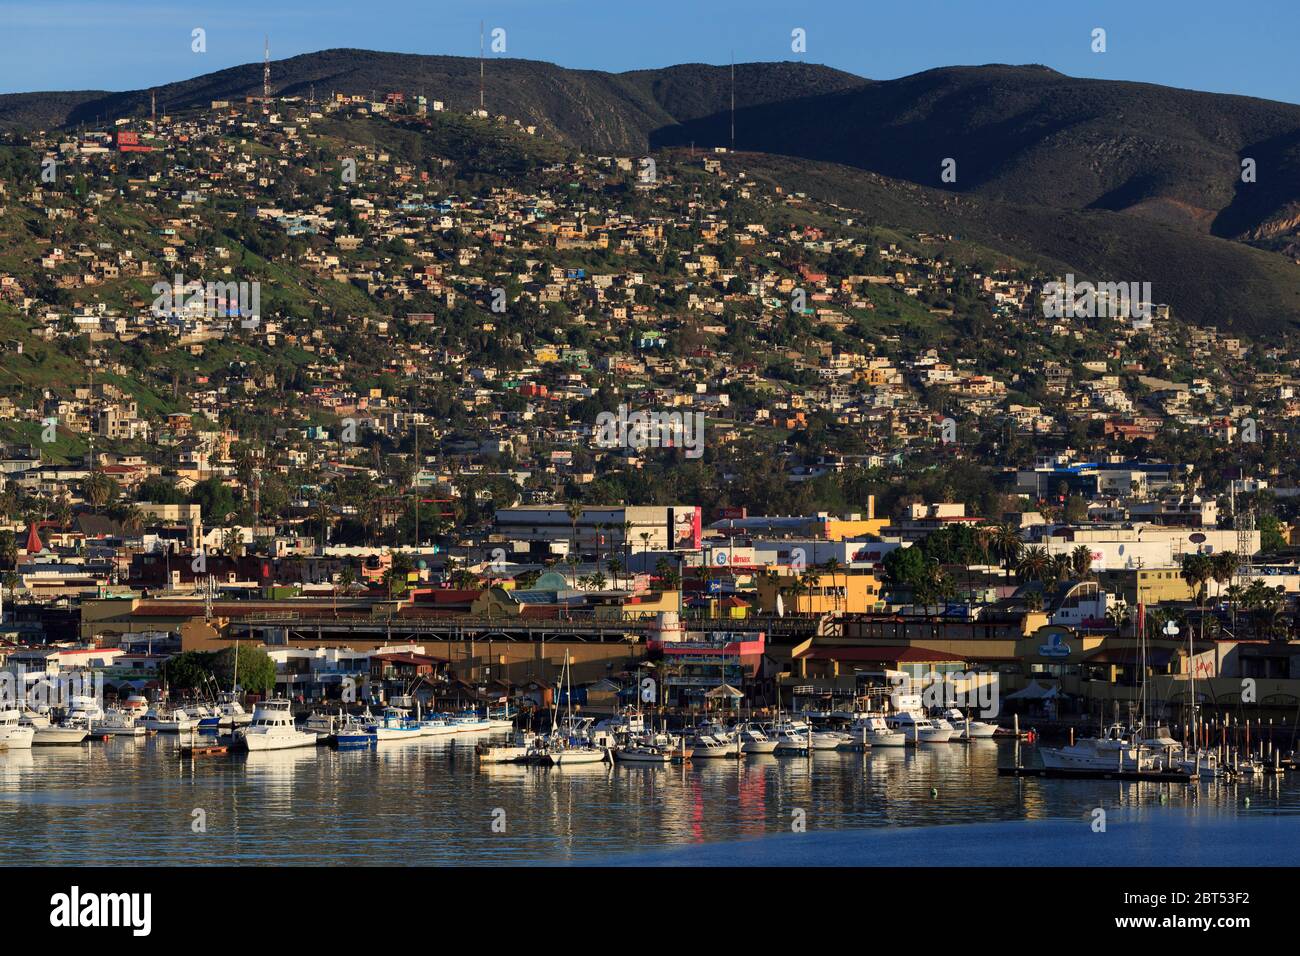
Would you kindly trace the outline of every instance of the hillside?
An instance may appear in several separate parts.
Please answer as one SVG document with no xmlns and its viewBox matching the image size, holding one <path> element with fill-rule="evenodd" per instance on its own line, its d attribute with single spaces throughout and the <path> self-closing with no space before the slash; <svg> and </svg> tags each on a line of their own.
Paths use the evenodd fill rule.
<svg viewBox="0 0 1300 956">
<path fill-rule="evenodd" d="M 653 130 L 710 115 L 729 101 L 730 68 L 693 64 L 618 74 L 566 69 L 549 63 L 495 57 L 487 62 L 485 102 L 490 110 L 538 126 L 543 133 L 584 149 L 644 152 Z M 479 99 L 479 62 L 473 58 L 399 54 L 336 48 L 271 63 L 274 95 L 324 98 L 335 92 L 359 95 L 398 89 L 443 101 L 451 110 L 466 111 L 477 107 Z M 124 92 L 30 93 L 0 96 L 0 128 L 52 128 L 149 113 L 150 90 Z M 737 106 L 756 106 L 787 97 L 816 96 L 864 84 L 861 78 L 822 66 L 798 63 L 760 63 L 736 65 Z M 159 87 L 154 91 L 160 109 L 176 110 L 208 106 L 212 100 L 238 99 L 262 93 L 262 63 L 251 63 Z"/>
</svg>

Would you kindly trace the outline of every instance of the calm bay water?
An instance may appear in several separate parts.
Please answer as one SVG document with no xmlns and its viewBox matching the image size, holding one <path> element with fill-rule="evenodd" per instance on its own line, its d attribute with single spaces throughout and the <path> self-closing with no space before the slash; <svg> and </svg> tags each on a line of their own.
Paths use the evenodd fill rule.
<svg viewBox="0 0 1300 956">
<path fill-rule="evenodd" d="M 1280 776 L 1233 784 L 1203 782 L 1196 787 L 998 777 L 996 766 L 1010 763 L 1012 744 L 988 742 L 854 753 L 700 761 L 684 768 L 599 765 L 564 769 L 506 765 L 478 768 L 472 751 L 476 736 L 382 743 L 377 750 L 336 752 L 324 747 L 274 753 L 180 759 L 176 737 L 128 739 L 0 754 L 0 865 L 471 864 L 661 862 L 682 849 L 699 848 L 702 862 L 727 862 L 727 846 L 769 846 L 778 863 L 799 817 L 809 838 L 796 862 L 845 862 L 835 854 L 863 832 L 889 836 L 895 863 L 948 863 L 918 829 L 954 824 L 1004 824 L 1047 821 L 1087 835 L 1092 808 L 1105 807 L 1112 822 L 1147 819 L 1209 821 L 1221 829 L 1263 821 L 1285 827 L 1290 846 L 1300 845 L 1300 782 Z M 981 845 L 987 863 L 1025 862 L 1005 827 L 991 827 Z M 504 811 L 505 833 L 492 831 L 497 809 Z M 194 832 L 195 810 L 202 810 L 207 832 Z M 1036 831 L 1051 852 L 1053 840 L 1045 826 Z M 1159 862 L 1126 857 L 1116 863 Z"/>
</svg>

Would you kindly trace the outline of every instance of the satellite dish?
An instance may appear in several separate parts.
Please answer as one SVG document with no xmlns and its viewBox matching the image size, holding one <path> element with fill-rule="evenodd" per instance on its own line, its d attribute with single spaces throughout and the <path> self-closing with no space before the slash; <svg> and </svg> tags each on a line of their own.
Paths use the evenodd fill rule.
<svg viewBox="0 0 1300 956">
<path fill-rule="evenodd" d="M 784 614 L 784 604 L 782 595 L 778 593 L 776 600 L 776 612 L 778 616 L 783 618 Z"/>
</svg>

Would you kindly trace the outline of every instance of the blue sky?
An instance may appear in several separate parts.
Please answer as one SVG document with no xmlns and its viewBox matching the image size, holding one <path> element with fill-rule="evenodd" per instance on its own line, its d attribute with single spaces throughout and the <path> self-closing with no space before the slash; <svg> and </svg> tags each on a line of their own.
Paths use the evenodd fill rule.
<svg viewBox="0 0 1300 956">
<path fill-rule="evenodd" d="M 690 62 L 726 63 L 733 50 L 737 61 L 807 59 L 876 79 L 894 78 L 937 66 L 996 62 L 1045 64 L 1070 75 L 1133 80 L 1300 102 L 1300 72 L 1294 69 L 1294 42 L 1300 34 L 1300 1 L 1270 0 L 1225 5 L 1221 0 L 843 0 L 305 0 L 231 0 L 185 3 L 162 0 L 0 0 L 0 91 L 143 88 L 261 59 L 263 34 L 270 34 L 273 59 L 343 45 L 413 53 L 477 55 L 479 19 L 506 30 L 508 56 L 547 60 L 569 67 L 618 71 Z M 806 30 L 808 49 L 802 56 L 790 52 L 791 29 Z M 1091 52 L 1091 31 L 1098 26 L 1107 30 L 1107 52 Z M 207 32 L 207 53 L 191 52 L 191 31 L 199 26 Z"/>
</svg>

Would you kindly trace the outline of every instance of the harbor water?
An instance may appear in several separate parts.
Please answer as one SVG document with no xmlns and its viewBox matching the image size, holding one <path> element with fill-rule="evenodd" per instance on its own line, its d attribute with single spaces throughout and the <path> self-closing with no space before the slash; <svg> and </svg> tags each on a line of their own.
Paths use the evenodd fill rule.
<svg viewBox="0 0 1300 956">
<path fill-rule="evenodd" d="M 944 834 L 964 833 L 970 863 L 1015 865 L 1029 861 L 1024 836 L 1031 835 L 1036 861 L 1079 862 L 1073 843 L 1106 832 L 1127 837 L 1089 843 L 1090 863 L 1124 865 L 1167 863 L 1161 849 L 1186 840 L 1179 827 L 1205 828 L 1200 832 L 1264 832 L 1263 845 L 1294 847 L 1300 834 L 1300 784 L 1289 775 L 1188 785 L 1003 777 L 996 767 L 1011 764 L 1013 743 L 992 741 L 793 756 L 697 760 L 686 766 L 589 765 L 567 768 L 477 764 L 473 746 L 487 734 L 380 743 L 375 749 L 339 752 L 325 747 L 181 759 L 178 737 L 122 738 L 0 754 L 0 865 L 368 865 L 781 862 L 951 864 Z M 1097 808 L 1105 810 L 1106 830 L 1097 830 Z"/>
</svg>

